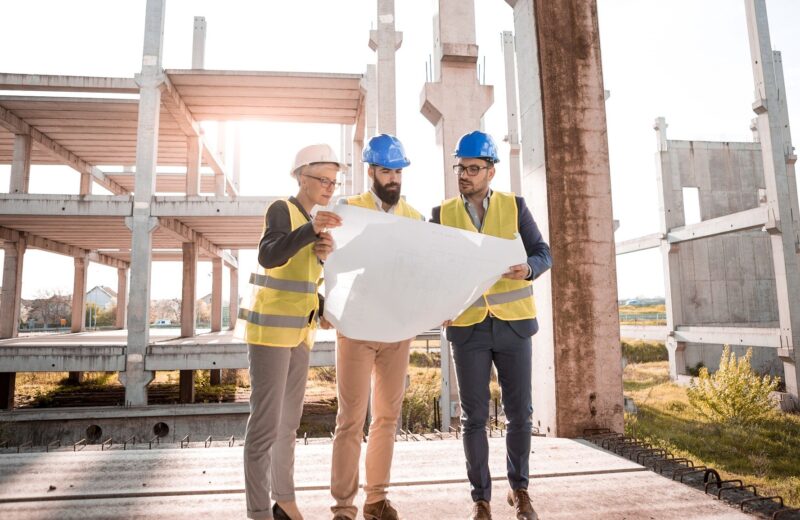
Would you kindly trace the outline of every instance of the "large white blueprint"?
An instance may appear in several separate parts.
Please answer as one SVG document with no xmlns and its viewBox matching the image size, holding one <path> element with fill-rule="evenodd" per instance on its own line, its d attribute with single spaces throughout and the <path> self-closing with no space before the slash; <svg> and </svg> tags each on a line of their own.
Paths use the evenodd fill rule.
<svg viewBox="0 0 800 520">
<path fill-rule="evenodd" d="M 325 301 L 324 315 L 343 335 L 354 339 L 393 342 L 411 338 L 457 316 L 498 280 L 510 266 L 527 262 L 526 254 L 521 239 L 509 240 L 397 216 L 349 205 L 336 205 L 333 210 L 342 217 L 343 225 L 330 230 L 336 246 L 324 265 Z"/>
</svg>

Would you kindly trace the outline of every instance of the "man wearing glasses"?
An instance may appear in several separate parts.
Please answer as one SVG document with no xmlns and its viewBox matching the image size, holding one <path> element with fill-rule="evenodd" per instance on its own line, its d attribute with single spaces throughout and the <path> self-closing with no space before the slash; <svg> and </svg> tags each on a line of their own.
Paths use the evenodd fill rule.
<svg viewBox="0 0 800 520">
<path fill-rule="evenodd" d="M 523 198 L 489 189 L 495 173 L 495 164 L 499 162 L 496 145 L 489 134 L 475 131 L 461 137 L 454 154 L 459 162 L 453 166 L 454 174 L 458 175 L 460 196 L 446 200 L 432 211 L 432 222 L 509 239 L 520 234 L 527 254 L 527 263 L 512 266 L 486 293 L 452 321 L 445 322 L 447 339 L 451 342 L 462 411 L 463 442 L 473 502 L 471 520 L 489 520 L 492 484 L 488 463 L 488 442 L 485 428 L 489 417 L 490 379 L 492 363 L 496 368 L 506 420 L 507 475 L 510 488 L 507 495 L 508 504 L 515 508 L 516 518 L 522 520 L 538 519 L 527 492 L 532 424 L 531 371 L 531 337 L 539 330 L 531 282 L 552 266 L 550 248 L 544 240 Z"/>
<path fill-rule="evenodd" d="M 374 377 L 369 430 L 365 466 L 366 473 L 364 518 L 368 520 L 396 520 L 400 516 L 387 498 L 396 428 L 403 401 L 410 345 L 413 338 L 393 343 L 358 340 L 346 337 L 339 332 L 336 357 L 338 407 L 332 457 L 331 492 L 335 502 L 331 509 L 335 520 L 351 520 L 356 518 L 357 508 L 353 502 L 358 489 L 362 430 L 370 398 L 370 379 Z M 402 144 L 395 136 L 381 134 L 370 139 L 363 151 L 362 158 L 368 165 L 368 175 L 373 183 L 369 191 L 339 201 L 343 203 L 414 219 L 425 220 L 420 214 L 400 197 L 403 169 L 410 164 Z M 328 250 L 333 246 L 327 242 Z"/>
</svg>

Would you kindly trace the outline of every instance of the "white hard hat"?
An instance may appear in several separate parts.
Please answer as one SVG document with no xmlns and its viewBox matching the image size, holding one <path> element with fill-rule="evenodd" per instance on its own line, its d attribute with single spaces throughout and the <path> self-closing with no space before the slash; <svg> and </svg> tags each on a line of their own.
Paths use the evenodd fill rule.
<svg viewBox="0 0 800 520">
<path fill-rule="evenodd" d="M 345 169 L 345 165 L 341 163 L 332 147 L 327 144 L 314 144 L 303 148 L 298 151 L 290 174 L 294 176 L 301 167 L 316 163 L 336 163 L 341 169 Z"/>
</svg>

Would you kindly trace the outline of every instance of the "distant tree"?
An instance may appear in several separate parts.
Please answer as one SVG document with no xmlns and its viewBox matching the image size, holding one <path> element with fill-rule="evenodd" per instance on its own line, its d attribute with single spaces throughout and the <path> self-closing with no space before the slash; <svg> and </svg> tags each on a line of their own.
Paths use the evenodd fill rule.
<svg viewBox="0 0 800 520">
<path fill-rule="evenodd" d="M 210 324 L 211 316 L 210 306 L 202 299 L 196 302 L 196 322 L 207 326 Z"/>
<path fill-rule="evenodd" d="M 150 308 L 150 323 L 152 323 L 159 319 L 167 319 L 174 323 L 180 323 L 180 300 L 176 299 L 162 299 L 152 301 Z"/>
<path fill-rule="evenodd" d="M 36 297 L 31 303 L 28 317 L 45 326 L 60 326 L 61 319 L 65 319 L 67 324 L 71 324 L 71 295 L 65 294 L 59 289 L 42 289 L 37 292 Z"/>
</svg>

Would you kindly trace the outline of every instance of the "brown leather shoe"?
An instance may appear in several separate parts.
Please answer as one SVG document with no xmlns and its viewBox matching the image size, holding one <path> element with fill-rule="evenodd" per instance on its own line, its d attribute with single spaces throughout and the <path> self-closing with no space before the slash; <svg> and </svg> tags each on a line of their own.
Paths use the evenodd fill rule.
<svg viewBox="0 0 800 520">
<path fill-rule="evenodd" d="M 491 510 L 489 502 L 483 500 L 479 500 L 474 502 L 472 512 L 468 520 L 491 520 Z"/>
<path fill-rule="evenodd" d="M 538 516 L 532 506 L 527 489 L 520 488 L 522 489 L 510 490 L 509 491 L 507 496 L 508 504 L 515 508 L 516 516 L 517 520 L 538 520 Z"/>
<path fill-rule="evenodd" d="M 400 520 L 398 512 L 394 509 L 389 500 L 383 500 L 375 503 L 364 504 L 363 511 L 363 515 L 366 520 Z"/>
</svg>

